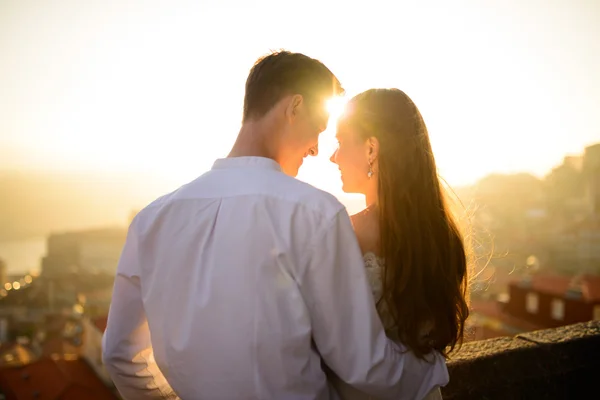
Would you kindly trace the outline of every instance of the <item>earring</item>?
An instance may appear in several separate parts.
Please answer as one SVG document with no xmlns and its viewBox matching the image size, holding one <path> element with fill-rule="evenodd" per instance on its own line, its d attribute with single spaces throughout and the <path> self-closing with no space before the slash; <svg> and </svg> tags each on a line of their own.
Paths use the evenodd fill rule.
<svg viewBox="0 0 600 400">
<path fill-rule="evenodd" d="M 373 176 L 372 163 L 373 162 L 369 161 L 369 170 L 367 174 L 367 175 L 369 179 Z"/>
</svg>

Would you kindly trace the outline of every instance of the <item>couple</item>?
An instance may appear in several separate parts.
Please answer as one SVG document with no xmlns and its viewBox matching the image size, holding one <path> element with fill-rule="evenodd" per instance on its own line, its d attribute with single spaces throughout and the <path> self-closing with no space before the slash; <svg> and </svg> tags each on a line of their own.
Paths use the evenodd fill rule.
<svg viewBox="0 0 600 400">
<path fill-rule="evenodd" d="M 467 267 L 464 242 L 445 203 L 425 125 L 417 108 L 404 93 L 396 89 L 370 90 L 353 97 L 337 127 L 338 148 L 331 158 L 341 170 L 344 191 L 365 194 L 368 207 L 352 218 L 333 196 L 295 179 L 304 157 L 317 154 L 318 135 L 328 127 L 325 100 L 343 92 L 338 80 L 323 63 L 298 53 L 278 52 L 260 59 L 251 70 L 246 82 L 242 126 L 229 157 L 217 160 L 210 171 L 146 207 L 133 219 L 118 268 L 103 346 L 103 362 L 124 399 L 366 399 L 371 398 L 404 399 L 441 398 L 439 388 L 449 381 L 444 358 L 461 339 L 468 311 L 465 299 Z"/>
</svg>

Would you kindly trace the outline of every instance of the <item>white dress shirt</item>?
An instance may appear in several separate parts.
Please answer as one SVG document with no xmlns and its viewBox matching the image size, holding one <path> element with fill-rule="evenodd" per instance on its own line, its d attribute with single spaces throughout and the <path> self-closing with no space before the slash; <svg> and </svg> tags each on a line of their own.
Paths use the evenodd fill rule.
<svg viewBox="0 0 600 400">
<path fill-rule="evenodd" d="M 116 387 L 126 399 L 182 398 L 188 400 L 211 399 L 329 399 L 335 397 L 321 366 L 321 359 L 343 380 L 365 392 L 380 398 L 415 399 L 424 397 L 433 387 L 447 384 L 448 376 L 444 358 L 437 354 L 434 363 L 424 363 L 387 339 L 376 310 L 359 247 L 345 208 L 331 195 L 284 174 L 276 162 L 259 156 L 218 159 L 211 170 L 192 182 L 157 200 L 140 212 L 132 222 L 118 268 L 103 349 L 103 358 Z"/>
</svg>

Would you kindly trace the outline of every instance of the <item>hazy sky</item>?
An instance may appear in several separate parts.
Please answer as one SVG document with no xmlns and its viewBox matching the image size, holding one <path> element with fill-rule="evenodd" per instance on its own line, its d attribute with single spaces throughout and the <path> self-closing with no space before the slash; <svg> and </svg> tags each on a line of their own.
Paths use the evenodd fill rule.
<svg viewBox="0 0 600 400">
<path fill-rule="evenodd" d="M 4 0 L 0 2 L 0 169 L 35 169 L 120 171 L 156 173 L 182 183 L 208 169 L 215 158 L 226 155 L 239 129 L 244 82 L 255 59 L 272 49 L 285 48 L 321 59 L 336 73 L 351 95 L 372 87 L 398 87 L 411 96 L 422 112 L 429 129 L 441 174 L 452 184 L 470 183 L 491 172 L 527 171 L 542 175 L 567 153 L 580 153 L 586 145 L 600 140 L 600 1 L 569 0 L 555 1 L 506 0 L 470 1 L 367 1 L 349 5 L 350 1 L 255 1 L 243 2 L 223 1 L 40 1 Z M 337 169 L 327 161 L 333 147 L 331 130 L 323 139 L 319 158 L 306 163 L 299 177 L 333 192 L 339 190 Z"/>
</svg>

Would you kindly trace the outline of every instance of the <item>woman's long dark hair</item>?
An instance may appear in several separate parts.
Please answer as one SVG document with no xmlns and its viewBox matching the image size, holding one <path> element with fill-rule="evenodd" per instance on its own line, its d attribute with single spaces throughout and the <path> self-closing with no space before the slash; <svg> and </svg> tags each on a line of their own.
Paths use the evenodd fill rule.
<svg viewBox="0 0 600 400">
<path fill-rule="evenodd" d="M 446 357 L 463 339 L 465 323 L 469 313 L 467 301 L 467 249 L 459 228 L 451 213 L 438 174 L 426 126 L 418 109 L 405 93 L 397 89 L 371 89 L 356 96 L 348 103 L 348 113 L 344 123 L 355 128 L 364 139 L 375 137 L 379 142 L 378 169 L 378 202 L 380 231 L 381 255 L 385 261 L 382 274 L 383 292 L 378 307 L 384 304 L 394 323 L 393 329 L 400 341 L 421 358 L 432 350 L 437 350 Z M 424 340 L 424 331 L 430 331 Z"/>
</svg>

